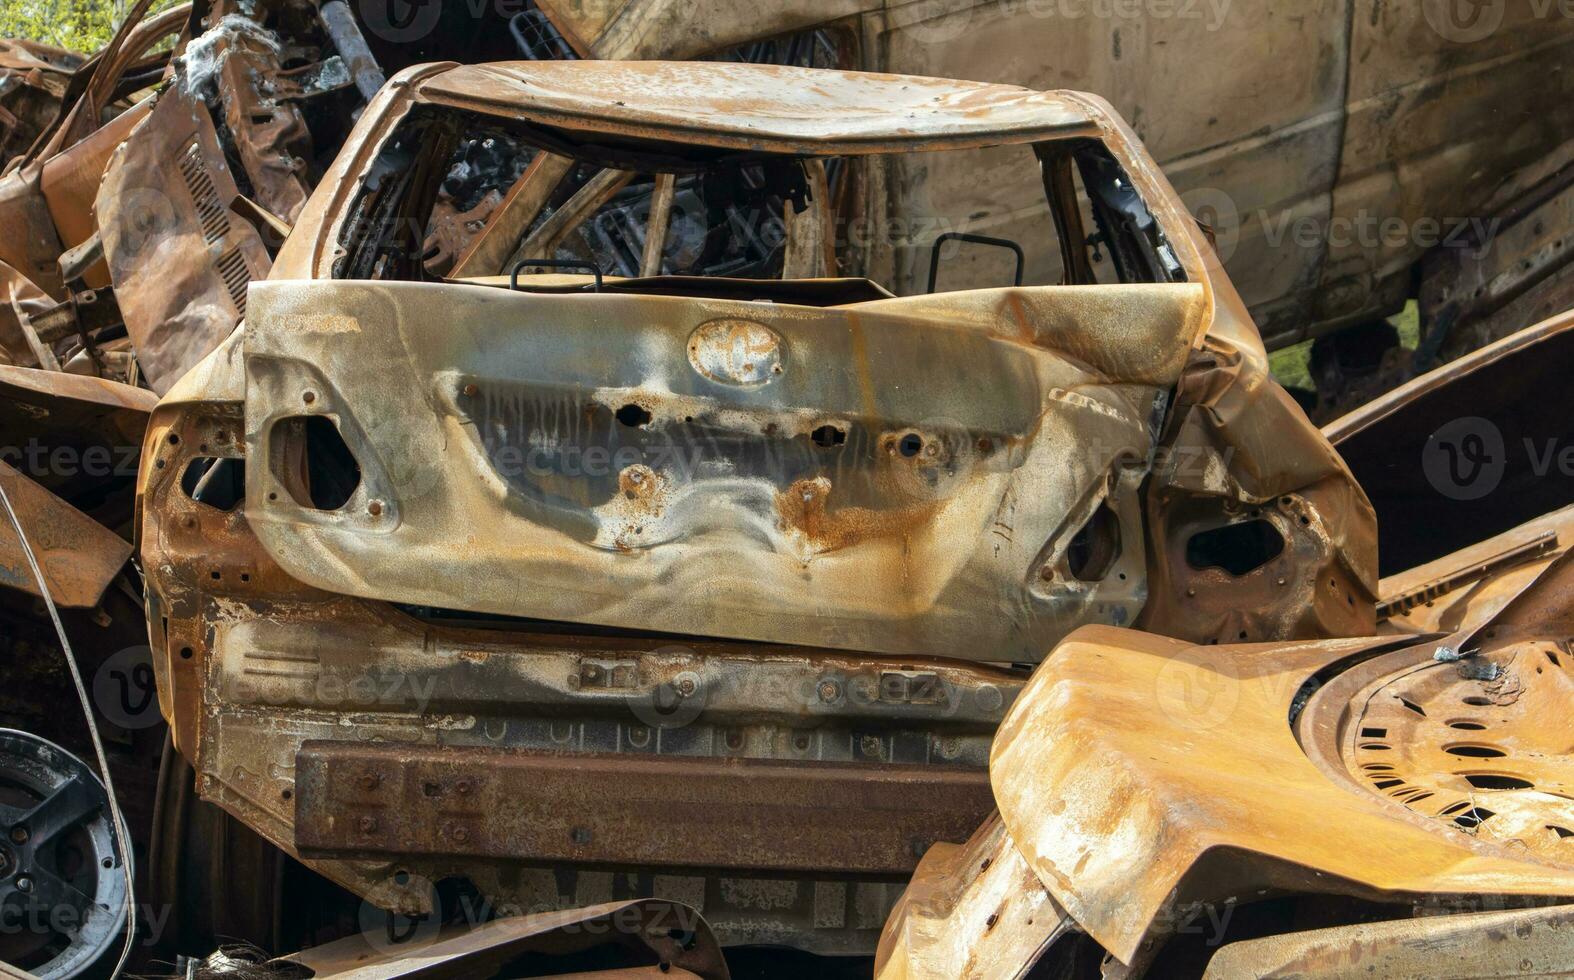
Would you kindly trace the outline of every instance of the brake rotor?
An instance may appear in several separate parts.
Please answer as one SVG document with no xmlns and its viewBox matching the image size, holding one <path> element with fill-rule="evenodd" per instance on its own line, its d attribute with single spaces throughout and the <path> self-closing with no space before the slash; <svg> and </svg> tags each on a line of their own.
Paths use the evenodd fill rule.
<svg viewBox="0 0 1574 980">
<path fill-rule="evenodd" d="M 1454 830 L 1526 852 L 1527 856 L 1558 864 L 1574 864 L 1574 673 L 1574 659 L 1564 641 L 1527 638 L 1462 658 L 1446 648 L 1421 647 L 1379 657 L 1337 676 L 1308 702 L 1300 731 L 1325 734 L 1302 745 L 1325 766 L 1335 761 L 1353 783 Z"/>
<path fill-rule="evenodd" d="M 0 728 L 0 961 L 25 969 L 42 980 L 59 980 L 79 976 L 105 953 L 125 926 L 127 873 L 117 849 L 107 793 L 99 779 L 82 760 L 49 741 L 24 732 Z"/>
</svg>

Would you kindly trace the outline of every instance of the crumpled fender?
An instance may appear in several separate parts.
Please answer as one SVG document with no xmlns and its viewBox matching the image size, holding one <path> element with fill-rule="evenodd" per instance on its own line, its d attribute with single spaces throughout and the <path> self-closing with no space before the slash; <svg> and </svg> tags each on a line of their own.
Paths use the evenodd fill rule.
<svg viewBox="0 0 1574 980">
<path fill-rule="evenodd" d="M 1303 752 L 1289 722 L 1299 697 L 1323 670 L 1351 658 L 1364 659 L 1399 645 L 1392 639 L 1355 639 L 1272 645 L 1196 647 L 1152 634 L 1092 626 L 1071 635 L 1039 669 L 1001 726 L 992 751 L 991 779 L 1005 828 L 1046 889 L 1102 947 L 1127 964 L 1166 912 L 1178 905 L 1276 889 L 1394 900 L 1430 895 L 1574 896 L 1574 867 L 1526 859 L 1522 851 L 1477 839 L 1330 777 Z"/>
</svg>

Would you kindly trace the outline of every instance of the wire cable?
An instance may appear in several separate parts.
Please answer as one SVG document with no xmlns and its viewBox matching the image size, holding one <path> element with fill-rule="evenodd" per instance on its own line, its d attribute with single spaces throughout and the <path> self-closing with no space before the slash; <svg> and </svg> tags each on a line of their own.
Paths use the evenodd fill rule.
<svg viewBox="0 0 1574 980">
<path fill-rule="evenodd" d="M 58 637 L 85 716 L 100 772 L 108 797 L 117 845 L 120 849 L 122 870 L 126 880 L 124 899 L 127 921 L 123 949 L 109 980 L 116 980 L 124 970 L 134 947 L 137 928 L 136 906 L 133 896 L 132 854 L 129 837 L 113 783 L 106 755 L 87 691 L 73 651 L 44 575 L 4 486 L 4 481 L 0 479 L 0 502 L 17 537 L 40 591 Z"/>
</svg>

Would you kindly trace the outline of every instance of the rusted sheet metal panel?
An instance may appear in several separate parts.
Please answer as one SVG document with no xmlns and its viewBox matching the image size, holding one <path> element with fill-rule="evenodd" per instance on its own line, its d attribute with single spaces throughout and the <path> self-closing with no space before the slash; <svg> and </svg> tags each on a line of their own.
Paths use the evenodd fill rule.
<svg viewBox="0 0 1574 980">
<path fill-rule="evenodd" d="M 1427 258 L 1417 296 L 1422 323 L 1436 328 L 1438 336 L 1429 331 L 1426 344 L 1416 354 L 1448 362 L 1574 306 L 1574 246 L 1568 231 L 1574 224 L 1574 166 L 1564 154 L 1548 157 L 1541 166 L 1554 172 L 1504 208 L 1501 220 L 1476 228 L 1454 248 L 1440 250 Z M 1548 309 L 1544 315 L 1529 315 L 1538 306 Z"/>
<path fill-rule="evenodd" d="M 1574 544 L 1574 505 L 1541 517 L 1509 531 L 1383 580 L 1380 588 L 1386 604 L 1391 604 L 1387 620 L 1381 624 L 1385 632 L 1420 634 L 1449 633 L 1483 624 L 1534 581 L 1555 559 Z M 1417 597 L 1425 597 L 1418 605 L 1413 600 Z"/>
<path fill-rule="evenodd" d="M 314 157 L 311 135 L 300 107 L 301 93 L 299 82 L 282 71 L 281 61 L 287 56 L 279 39 L 242 16 L 230 16 L 221 21 L 218 28 L 194 42 L 192 50 L 202 49 L 200 55 L 188 52 L 187 74 L 179 83 L 197 89 L 194 77 L 210 70 L 190 63 L 197 58 L 210 58 L 217 67 L 212 83 L 223 109 L 225 126 L 257 203 L 288 224 L 294 221 L 310 189 L 306 161 Z"/>
<path fill-rule="evenodd" d="M 98 230 L 99 213 L 96 209 L 95 200 L 114 152 L 149 114 L 152 107 L 152 99 L 148 97 L 131 107 L 66 151 L 43 161 L 38 185 L 54 223 L 63 251 L 81 245 Z M 111 285 L 107 265 L 101 262 L 88 269 L 81 278 L 88 287 L 96 289 Z M 106 223 L 120 215 L 104 212 Z"/>
<path fill-rule="evenodd" d="M 627 756 L 514 752 L 480 749 L 306 742 L 296 758 L 296 845 L 303 854 L 351 856 L 410 852 L 567 863 L 889 874 L 909 873 L 930 843 L 964 840 L 994 808 L 986 774 L 977 770 L 724 758 L 644 758 L 633 766 Z"/>
<path fill-rule="evenodd" d="M 551 296 L 420 283 L 265 283 L 254 286 L 246 336 L 248 454 L 259 460 L 289 460 L 298 416 L 331 415 L 360 464 L 360 485 L 339 511 L 319 510 L 288 482 L 283 464 L 248 467 L 248 517 L 265 547 L 294 577 L 329 591 L 443 607 L 673 632 L 1001 662 L 1035 661 L 1076 622 L 1134 620 L 1145 580 L 1135 481 L 1150 453 L 1150 418 L 1200 326 L 1202 290 L 1192 285 L 1070 287 L 974 296 L 954 320 L 941 299 L 925 298 L 829 308 L 638 295 Z M 1104 501 L 1122 525 L 1118 567 L 1096 581 L 1080 581 L 1067 563 L 1072 540 Z M 726 322 L 771 341 L 731 377 L 708 377 L 707 328 Z M 1101 350 L 1092 340 L 1117 309 L 1123 321 Z M 454 555 L 454 529 L 486 527 L 486 535 L 467 534 L 462 557 Z M 759 379 L 743 368 L 777 358 Z M 957 365 L 966 365 L 967 386 L 955 385 Z"/>
<path fill-rule="evenodd" d="M 45 419 L 74 406 L 91 413 L 114 417 L 121 420 L 116 434 L 139 443 L 147 416 L 158 403 L 158 396 L 152 392 L 101 378 L 42 371 L 25 368 L 0 365 L 0 398 L 39 404 Z"/>
<path fill-rule="evenodd" d="M 37 168 L 12 171 L 0 178 L 0 220 L 8 232 L 0 238 L 0 261 L 25 278 L 30 285 L 57 300 L 63 297 L 63 287 L 57 261 L 65 246 L 61 242 L 47 203 L 39 187 L 39 174 Z M 8 286 L 7 294 L 14 290 Z"/>
<path fill-rule="evenodd" d="M 10 464 L 51 493 L 90 513 L 100 524 L 119 529 L 130 516 L 133 504 L 132 483 L 149 415 L 158 398 L 150 392 L 100 378 L 0 365 L 0 460 Z"/>
<path fill-rule="evenodd" d="M 1408 616 L 1420 606 L 1433 606 L 1437 599 L 1466 586 L 1496 578 L 1505 570 L 1550 559 L 1560 549 L 1558 531 L 1548 528 L 1502 550 L 1484 548 L 1474 551 L 1474 560 L 1453 569 L 1440 578 L 1422 581 L 1412 588 L 1395 593 L 1386 593 L 1377 610 L 1380 621 Z"/>
<path fill-rule="evenodd" d="M 1390 977 L 1454 977 L 1567 976 L 1574 967 L 1574 906 L 1561 905 L 1552 908 L 1427 917 L 1411 920 L 1372 923 L 1280 935 L 1227 945 L 1210 960 L 1204 980 L 1243 980 L 1270 976 L 1328 980 L 1357 976 Z"/>
<path fill-rule="evenodd" d="M 1045 886 L 1086 931 L 1123 962 L 1130 963 L 1156 921 L 1179 901 L 1219 901 L 1267 887 L 1388 899 L 1467 895 L 1564 897 L 1574 895 L 1574 862 L 1551 862 L 1404 810 L 1351 785 L 1345 769 L 1314 762 L 1286 721 L 1304 685 L 1332 663 L 1394 647 L 1394 640 L 1333 640 L 1299 644 L 1199 648 L 1148 634 L 1090 626 L 1066 641 L 1038 670 L 996 738 L 990 771 L 1005 826 Z"/>
<path fill-rule="evenodd" d="M 1076 926 L 1050 895 L 1011 840 L 997 814 L 992 814 L 965 845 L 936 845 L 927 852 L 890 917 L 881 938 L 875 965 L 876 980 L 955 980 L 959 978 L 1014 978 L 1022 976 L 1045 947 Z"/>
<path fill-rule="evenodd" d="M 147 382 L 161 394 L 228 335 L 244 314 L 247 282 L 265 275 L 270 263 L 258 231 L 228 207 L 238 193 L 205 105 L 177 85 L 164 90 L 150 115 L 115 153 L 97 193 L 98 214 L 136 214 L 139 220 L 105 222 L 101 234 L 119 305 Z"/>
<path fill-rule="evenodd" d="M 1472 7 L 1359 0 L 1352 5 L 1349 90 L 1345 100 L 1348 120 L 1330 216 L 1328 253 L 1321 274 L 1321 301 L 1314 307 L 1316 319 L 1337 317 L 1371 308 L 1373 294 L 1384 291 L 1402 298 L 1409 286 L 1412 267 L 1430 246 L 1455 247 L 1462 239 L 1452 236 L 1452 225 L 1492 232 L 1497 214 L 1488 204 L 1514 186 L 1524 189 L 1519 173 L 1574 138 L 1574 115 L 1564 109 L 1574 97 L 1574 76 L 1548 67 L 1566 65 L 1574 55 L 1574 20 L 1528 2 L 1497 3 L 1471 14 Z"/>
<path fill-rule="evenodd" d="M 0 363 L 28 368 L 37 367 L 46 362 L 54 363 L 53 353 L 40 342 L 31 326 L 31 318 L 46 312 L 56 304 L 37 284 L 4 260 L 0 260 Z"/>
<path fill-rule="evenodd" d="M 648 968 L 627 966 L 592 974 L 531 974 L 570 980 L 575 976 L 627 980 L 662 977 L 701 980 L 728 980 L 729 975 L 720 947 L 710 928 L 695 910 L 674 902 L 646 899 L 503 918 L 466 929 L 434 930 L 415 929 L 404 943 L 361 934 L 321 945 L 272 961 L 281 968 L 306 967 L 317 980 L 402 980 L 406 978 L 465 978 L 491 976 L 509 962 L 532 953 L 537 954 L 536 967 L 550 963 L 549 956 L 563 956 L 605 946 L 607 962 L 652 965 Z"/>
<path fill-rule="evenodd" d="M 133 552 L 127 542 L 1 461 L 0 477 L 57 604 L 67 608 L 87 608 L 95 605 Z M 42 595 L 10 520 L 0 519 L 0 586 L 38 596 Z"/>
<path fill-rule="evenodd" d="M 455 105 L 499 108 L 566 129 L 684 141 L 766 152 L 812 152 L 827 155 L 930 149 L 995 142 L 1028 142 L 1094 132 L 1095 114 L 1070 94 L 953 80 L 814 70 L 783 66 L 652 62 L 524 62 L 456 67 L 418 85 L 423 99 Z"/>
<path fill-rule="evenodd" d="M 1375 631 L 1377 531 L 1373 508 L 1348 468 L 1269 372 L 1265 357 L 1212 335 L 1180 381 L 1171 414 L 1173 433 L 1163 446 L 1146 498 L 1151 598 L 1137 626 L 1199 642 L 1235 643 L 1296 637 L 1364 635 Z M 1232 535 L 1227 555 L 1213 555 L 1198 542 L 1227 540 L 1218 535 Z M 1242 544 L 1260 531 L 1267 548 Z"/>
</svg>

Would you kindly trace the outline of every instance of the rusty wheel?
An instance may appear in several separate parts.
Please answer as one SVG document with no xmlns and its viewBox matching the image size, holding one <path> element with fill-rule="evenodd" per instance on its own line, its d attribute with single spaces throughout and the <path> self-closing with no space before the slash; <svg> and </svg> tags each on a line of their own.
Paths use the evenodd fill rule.
<svg viewBox="0 0 1574 980">
<path fill-rule="evenodd" d="M 1299 724 L 1303 745 L 1327 770 L 1412 811 L 1479 840 L 1492 841 L 1554 863 L 1574 863 L 1574 758 L 1569 755 L 1566 726 L 1553 721 L 1567 718 L 1574 701 L 1574 660 L 1566 642 L 1523 636 L 1466 656 L 1428 645 L 1382 656 L 1341 673 L 1310 699 Z"/>
</svg>

